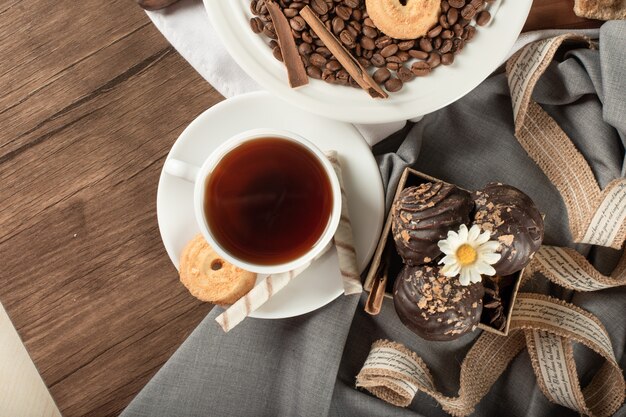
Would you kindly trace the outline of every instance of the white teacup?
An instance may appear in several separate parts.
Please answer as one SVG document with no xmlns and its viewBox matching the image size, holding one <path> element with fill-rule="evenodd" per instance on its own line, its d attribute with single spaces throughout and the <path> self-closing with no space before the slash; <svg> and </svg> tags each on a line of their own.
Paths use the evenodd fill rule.
<svg viewBox="0 0 626 417">
<path fill-rule="evenodd" d="M 164 169 L 166 173 L 182 178 L 194 183 L 194 211 L 197 223 L 203 236 L 215 251 L 227 261 L 245 270 L 262 274 L 274 274 L 294 270 L 316 259 L 328 246 L 338 226 L 341 213 L 341 190 L 336 174 L 331 164 L 324 154 L 313 143 L 294 133 L 275 129 L 253 129 L 236 135 L 227 140 L 212 152 L 200 167 L 195 166 L 176 159 L 170 158 L 165 162 Z M 228 251 L 219 243 L 212 232 L 206 217 L 204 205 L 207 180 L 224 156 L 242 144 L 257 139 L 269 137 L 283 139 L 297 143 L 311 152 L 323 168 L 331 186 L 332 199 L 333 199 L 329 217 L 326 227 L 315 244 L 304 254 L 296 258 L 283 263 L 269 265 L 252 263 L 239 258 Z"/>
</svg>

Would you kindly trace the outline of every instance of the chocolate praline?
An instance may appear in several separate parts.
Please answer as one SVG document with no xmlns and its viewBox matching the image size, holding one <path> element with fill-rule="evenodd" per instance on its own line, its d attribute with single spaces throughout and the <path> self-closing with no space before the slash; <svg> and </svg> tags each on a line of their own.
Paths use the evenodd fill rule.
<svg viewBox="0 0 626 417">
<path fill-rule="evenodd" d="M 512 274 L 524 268 L 530 261 L 541 245 L 544 234 L 544 226 L 543 217 L 534 203 L 528 196 L 513 186 L 496 183 L 490 183 L 482 190 L 475 193 L 475 203 L 476 209 L 474 217 L 475 224 L 479 225 L 483 231 L 490 231 L 492 240 L 497 240 L 500 244 L 501 259 L 493 266 L 497 274 L 503 276 Z"/>
<path fill-rule="evenodd" d="M 397 250 L 407 265 L 417 265 L 429 263 L 442 254 L 437 244 L 439 240 L 446 238 L 448 231 L 457 229 L 462 224 L 469 224 L 473 203 L 470 193 L 452 185 L 441 182 L 432 183 L 428 182 L 418 186 L 405 188 L 394 202 L 392 206 L 392 232 Z"/>
<path fill-rule="evenodd" d="M 435 266 L 405 266 L 397 277 L 394 286 L 393 298 L 396 311 L 402 323 L 419 336 L 425 339 L 435 341 L 447 341 L 455 339 L 475 329 L 479 322 L 482 314 L 484 289 L 482 283 L 476 283 L 466 286 L 460 284 L 458 277 L 452 278 L 446 277 L 440 273 L 440 269 Z"/>
</svg>

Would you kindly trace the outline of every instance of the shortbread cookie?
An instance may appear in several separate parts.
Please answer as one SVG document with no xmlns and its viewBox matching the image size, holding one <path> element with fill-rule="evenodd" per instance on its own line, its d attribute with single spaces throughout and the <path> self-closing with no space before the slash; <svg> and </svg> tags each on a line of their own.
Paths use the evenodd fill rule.
<svg viewBox="0 0 626 417">
<path fill-rule="evenodd" d="M 192 295 L 201 300 L 221 305 L 227 305 L 233 303 L 246 294 L 254 287 L 256 280 L 256 274 L 237 267 L 222 259 L 209 245 L 203 237 L 199 234 L 187 244 L 181 255 L 179 275 L 181 281 Z"/>
<path fill-rule="evenodd" d="M 366 0 L 366 6 L 369 16 L 378 29 L 388 36 L 398 39 L 415 39 L 424 36 L 433 27 L 437 24 L 440 13 L 441 5 L 441 0 Z"/>
</svg>

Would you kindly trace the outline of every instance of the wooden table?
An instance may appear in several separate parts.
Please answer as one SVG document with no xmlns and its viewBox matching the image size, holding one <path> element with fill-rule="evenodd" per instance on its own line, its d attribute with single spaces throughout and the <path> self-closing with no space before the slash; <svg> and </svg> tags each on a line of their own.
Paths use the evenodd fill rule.
<svg viewBox="0 0 626 417">
<path fill-rule="evenodd" d="M 180 284 L 160 240 L 155 213 L 156 186 L 164 158 L 179 133 L 196 115 L 223 99 L 176 52 L 156 30 L 141 9 L 128 0 L 62 0 L 55 2 L 5 0 L 0 6 L 0 220 L 0 298 L 64 416 L 116 416 L 155 373 L 212 307 L 193 299 Z M 576 18 L 571 11 L 573 0 L 537 0 L 525 29 L 553 27 L 590 27 L 599 23 Z"/>
</svg>

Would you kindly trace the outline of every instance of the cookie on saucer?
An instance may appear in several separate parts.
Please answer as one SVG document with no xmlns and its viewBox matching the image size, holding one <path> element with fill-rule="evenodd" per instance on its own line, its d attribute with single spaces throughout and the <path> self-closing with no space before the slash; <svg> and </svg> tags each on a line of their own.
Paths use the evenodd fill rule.
<svg viewBox="0 0 626 417">
<path fill-rule="evenodd" d="M 254 287 L 256 280 L 256 273 L 246 271 L 229 263 L 220 257 L 209 245 L 200 233 L 186 245 L 181 255 L 179 273 L 181 281 L 191 294 L 200 300 L 220 305 L 230 305 L 246 294 Z"/>
</svg>

